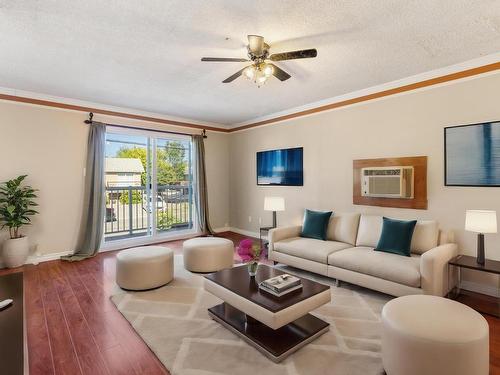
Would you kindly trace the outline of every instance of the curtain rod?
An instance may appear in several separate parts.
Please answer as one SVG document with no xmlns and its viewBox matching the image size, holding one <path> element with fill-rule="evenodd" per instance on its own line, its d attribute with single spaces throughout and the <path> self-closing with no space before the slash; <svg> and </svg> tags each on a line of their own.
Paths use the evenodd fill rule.
<svg viewBox="0 0 500 375">
<path fill-rule="evenodd" d="M 162 130 L 150 129 L 140 127 L 125 125 L 111 124 L 105 124 L 108 126 L 122 128 L 134 129 L 139 130 L 147 130 L 162 133 L 181 135 L 187 135 L 191 136 L 194 134 L 190 133 L 187 133 L 171 131 Z M 89 113 L 89 117 L 88 119 L 83 122 L 90 125 L 93 121 L 93 115 L 95 115 L 91 112 Z M 206 131 L 207 130 L 203 129 L 201 134 L 205 139 L 209 137 L 206 135 Z"/>
</svg>

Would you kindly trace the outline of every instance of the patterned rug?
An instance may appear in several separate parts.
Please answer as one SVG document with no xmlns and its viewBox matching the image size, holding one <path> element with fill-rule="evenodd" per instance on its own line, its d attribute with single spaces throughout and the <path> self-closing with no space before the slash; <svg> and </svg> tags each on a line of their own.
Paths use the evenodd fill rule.
<svg viewBox="0 0 500 375">
<path fill-rule="evenodd" d="M 170 284 L 155 290 L 143 292 L 126 292 L 118 289 L 111 298 L 118 309 L 173 375 L 213 375 L 217 374 L 238 375 L 256 374 L 263 375 L 332 375 L 337 374 L 358 375 L 383 374 L 380 351 L 380 313 L 383 306 L 391 297 L 362 288 L 345 284 L 337 288 L 331 279 L 284 266 L 279 269 L 331 285 L 332 302 L 313 311 L 313 314 L 330 323 L 330 331 L 296 352 L 279 364 L 274 363 L 209 317 L 206 309 L 222 302 L 203 290 L 203 276 L 184 270 L 181 254 L 175 257 L 175 278 Z"/>
</svg>

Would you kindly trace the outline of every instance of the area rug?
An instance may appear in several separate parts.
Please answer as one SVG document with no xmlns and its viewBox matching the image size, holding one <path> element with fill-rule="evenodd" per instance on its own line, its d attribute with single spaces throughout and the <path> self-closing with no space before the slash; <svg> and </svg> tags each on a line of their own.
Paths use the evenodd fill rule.
<svg viewBox="0 0 500 375">
<path fill-rule="evenodd" d="M 275 364 L 208 316 L 206 309 L 222 302 L 217 298 L 203 290 L 203 275 L 190 273 L 184 269 L 181 254 L 175 258 L 175 278 L 170 284 L 155 290 L 143 292 L 126 292 L 118 290 L 111 298 L 118 309 L 130 323 L 172 375 L 248 375 L 252 374 L 267 375 L 342 375 L 378 375 L 383 373 L 380 350 L 380 313 L 383 306 L 391 297 L 347 284 L 336 288 L 331 279 L 288 267 L 280 267 L 288 272 L 331 285 L 332 302 L 311 312 L 330 323 L 330 331 L 299 350 L 279 364 Z"/>
</svg>

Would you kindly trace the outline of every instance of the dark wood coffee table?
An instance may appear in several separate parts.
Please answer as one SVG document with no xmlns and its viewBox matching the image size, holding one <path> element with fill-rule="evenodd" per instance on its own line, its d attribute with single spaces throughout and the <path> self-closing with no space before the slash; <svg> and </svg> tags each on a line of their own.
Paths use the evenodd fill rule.
<svg viewBox="0 0 500 375">
<path fill-rule="evenodd" d="M 281 297 L 276 297 L 258 289 L 258 283 L 264 280 L 285 273 L 265 265 L 260 265 L 257 274 L 254 278 L 250 277 L 246 266 L 240 266 L 210 274 L 205 276 L 205 289 L 225 302 L 208 309 L 209 315 L 214 319 L 249 343 L 275 362 L 280 362 L 292 353 L 329 330 L 328 323 L 308 313 L 331 300 L 330 287 L 307 279 L 301 279 L 303 288 Z"/>
</svg>

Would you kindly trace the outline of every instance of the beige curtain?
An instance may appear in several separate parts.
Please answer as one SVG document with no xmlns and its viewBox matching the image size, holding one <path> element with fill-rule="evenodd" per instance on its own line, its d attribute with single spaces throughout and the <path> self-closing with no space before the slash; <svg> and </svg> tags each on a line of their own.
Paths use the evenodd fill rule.
<svg viewBox="0 0 500 375">
<path fill-rule="evenodd" d="M 68 261 L 76 261 L 95 256 L 98 252 L 103 237 L 104 227 L 105 203 L 104 165 L 105 161 L 105 147 L 106 125 L 98 122 L 92 122 L 89 127 L 85 183 L 83 213 L 82 217 L 79 237 L 75 253 L 61 258 Z"/>
<path fill-rule="evenodd" d="M 205 158 L 204 139 L 202 135 L 193 135 L 193 142 L 195 154 L 194 176 L 195 190 L 195 203 L 198 222 L 201 231 L 205 234 L 214 234 L 209 221 L 208 195 L 206 177 Z"/>
</svg>

